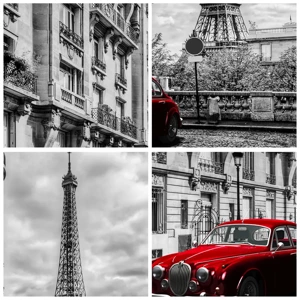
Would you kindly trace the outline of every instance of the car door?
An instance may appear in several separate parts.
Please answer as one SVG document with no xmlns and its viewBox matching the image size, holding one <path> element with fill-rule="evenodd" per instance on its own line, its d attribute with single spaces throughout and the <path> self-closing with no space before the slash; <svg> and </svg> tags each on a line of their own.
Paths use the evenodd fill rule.
<svg viewBox="0 0 300 300">
<path fill-rule="evenodd" d="M 286 226 L 280 226 L 275 229 L 273 237 L 272 251 L 274 263 L 274 290 L 272 294 L 279 296 L 289 296 L 296 295 L 296 248 L 292 240 L 290 235 L 289 230 Z M 277 249 L 279 243 L 283 243 L 283 246 Z"/>
<path fill-rule="evenodd" d="M 152 126 L 153 134 L 158 135 L 164 135 L 164 131 L 168 106 L 167 105 L 166 101 L 167 99 L 162 89 L 159 84 L 155 81 L 153 79 L 152 84 Z"/>
</svg>

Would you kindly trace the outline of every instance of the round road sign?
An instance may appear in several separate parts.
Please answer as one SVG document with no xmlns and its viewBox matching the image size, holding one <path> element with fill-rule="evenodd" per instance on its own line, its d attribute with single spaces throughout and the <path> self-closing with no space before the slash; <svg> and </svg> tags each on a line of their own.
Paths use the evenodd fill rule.
<svg viewBox="0 0 300 300">
<path fill-rule="evenodd" d="M 186 41 L 185 47 L 187 52 L 192 55 L 198 55 L 202 52 L 204 48 L 204 44 L 202 40 L 200 38 L 196 37 L 193 37 Z"/>
</svg>

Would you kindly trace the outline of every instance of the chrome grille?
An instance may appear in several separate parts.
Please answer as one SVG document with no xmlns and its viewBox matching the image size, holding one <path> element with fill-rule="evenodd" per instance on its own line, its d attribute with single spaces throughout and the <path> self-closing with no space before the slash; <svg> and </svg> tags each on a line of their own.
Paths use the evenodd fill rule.
<svg viewBox="0 0 300 300">
<path fill-rule="evenodd" d="M 191 267 L 187 264 L 183 262 L 178 262 L 180 263 L 175 264 L 170 268 L 169 275 L 169 280 L 170 288 L 174 295 L 181 296 L 183 296 L 186 292 L 187 291 L 191 275 Z"/>
</svg>

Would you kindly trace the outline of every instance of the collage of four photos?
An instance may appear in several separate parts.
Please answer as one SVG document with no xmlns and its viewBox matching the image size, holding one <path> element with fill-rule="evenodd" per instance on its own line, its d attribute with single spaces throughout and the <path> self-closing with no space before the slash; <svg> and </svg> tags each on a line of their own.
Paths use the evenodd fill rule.
<svg viewBox="0 0 300 300">
<path fill-rule="evenodd" d="M 296 226 L 297 220 L 297 1 L 289 3 L 179 3 L 145 3 L 3 3 L 3 10 L 3 154 L 3 248 L 2 297 L 51 297 L 58 296 L 81 297 L 135 297 L 139 298 L 183 296 L 297 296 Z"/>
</svg>

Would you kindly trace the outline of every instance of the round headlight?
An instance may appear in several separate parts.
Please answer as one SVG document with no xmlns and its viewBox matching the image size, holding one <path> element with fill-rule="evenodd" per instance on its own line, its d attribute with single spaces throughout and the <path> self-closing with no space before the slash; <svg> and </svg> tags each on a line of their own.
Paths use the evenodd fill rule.
<svg viewBox="0 0 300 300">
<path fill-rule="evenodd" d="M 161 282 L 161 288 L 163 289 L 167 289 L 169 286 L 168 280 L 167 279 L 163 279 Z"/>
<path fill-rule="evenodd" d="M 157 265 L 153 267 L 152 271 L 152 275 L 154 279 L 159 280 L 163 277 L 164 271 L 165 269 L 159 265 Z"/>
<path fill-rule="evenodd" d="M 196 278 L 197 278 L 199 282 L 204 283 L 209 279 L 209 273 L 208 269 L 204 268 L 206 267 L 202 267 L 198 269 L 196 273 Z"/>
</svg>

